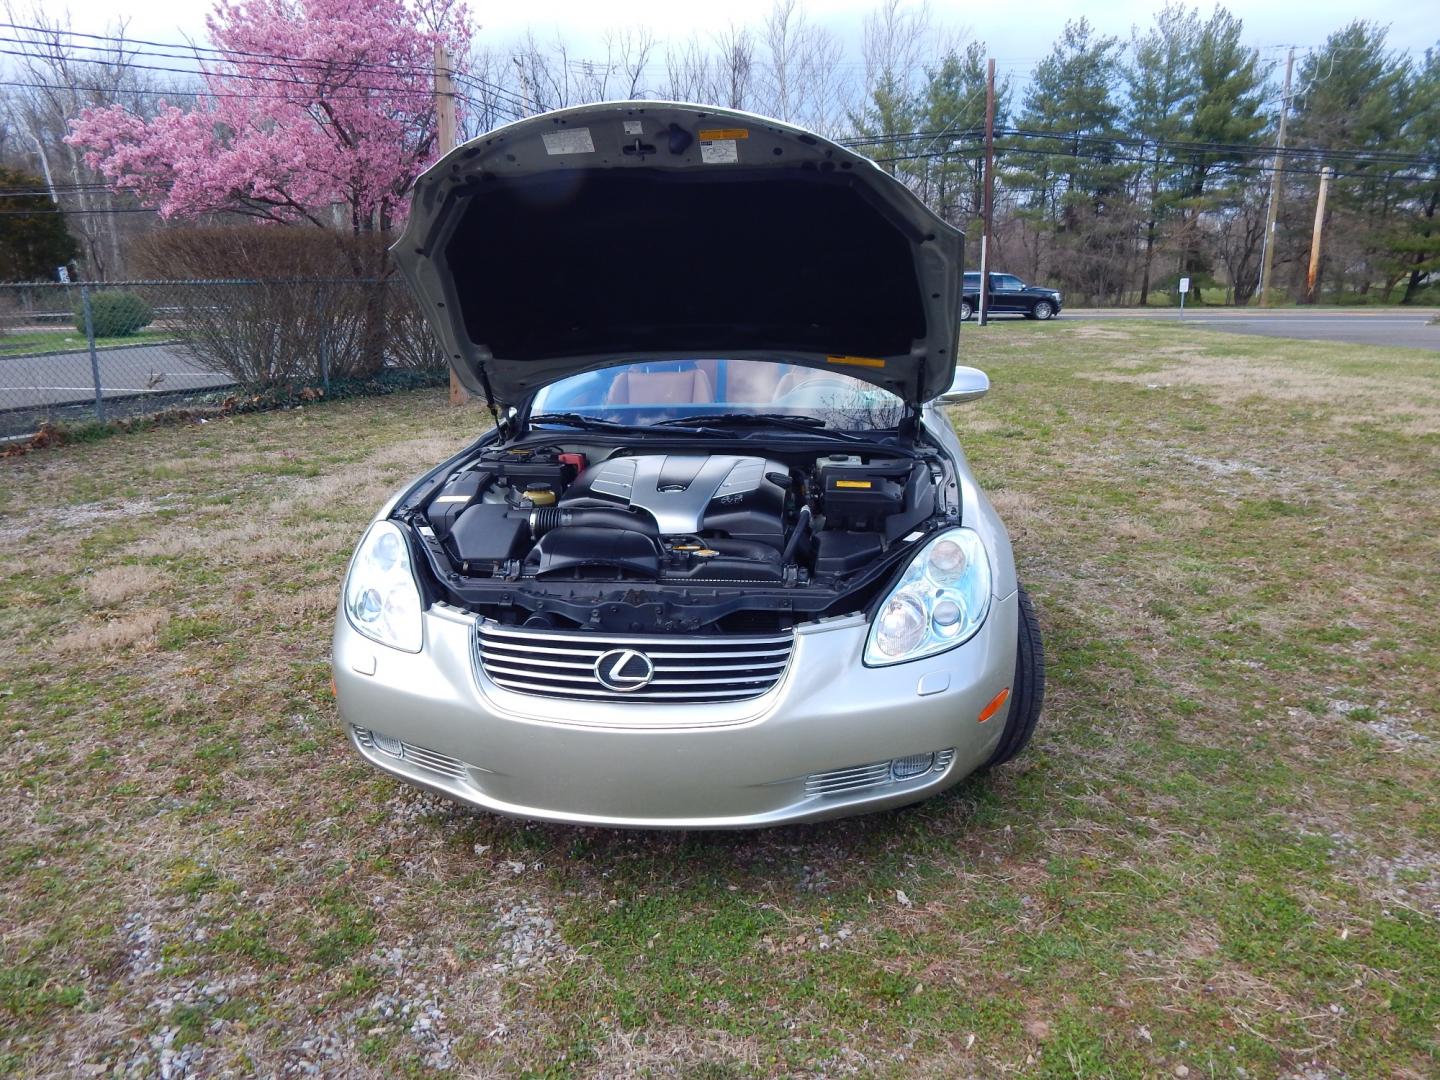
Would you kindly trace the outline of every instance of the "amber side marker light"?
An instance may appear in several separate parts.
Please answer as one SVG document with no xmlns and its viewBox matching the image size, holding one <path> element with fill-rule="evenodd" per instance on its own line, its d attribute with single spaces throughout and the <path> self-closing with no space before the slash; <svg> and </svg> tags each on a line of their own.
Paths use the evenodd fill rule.
<svg viewBox="0 0 1440 1080">
<path fill-rule="evenodd" d="M 984 723 L 994 715 L 1004 704 L 1011 693 L 1008 687 L 998 693 L 985 707 L 978 715 L 977 722 Z"/>
</svg>

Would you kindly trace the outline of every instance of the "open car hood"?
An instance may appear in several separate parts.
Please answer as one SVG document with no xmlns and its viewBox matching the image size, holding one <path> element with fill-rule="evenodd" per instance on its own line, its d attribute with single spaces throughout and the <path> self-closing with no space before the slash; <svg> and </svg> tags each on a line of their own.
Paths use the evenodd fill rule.
<svg viewBox="0 0 1440 1080">
<path fill-rule="evenodd" d="M 928 210 L 910 191 L 868 159 L 804 130 L 751 114 L 692 105 L 638 101 L 581 106 L 536 116 L 492 131 L 450 152 L 417 181 L 409 222 L 393 252 L 461 382 L 493 403 L 517 404 L 558 378 L 623 362 L 705 356 L 774 360 L 842 372 L 885 388 L 912 404 L 929 400 L 949 387 L 956 361 L 964 236 Z"/>
</svg>

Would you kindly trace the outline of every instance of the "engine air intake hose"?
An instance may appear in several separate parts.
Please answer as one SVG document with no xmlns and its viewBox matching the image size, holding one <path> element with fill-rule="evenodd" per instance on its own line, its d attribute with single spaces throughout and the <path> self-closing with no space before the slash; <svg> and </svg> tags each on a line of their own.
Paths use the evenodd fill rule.
<svg viewBox="0 0 1440 1080">
<path fill-rule="evenodd" d="M 510 511 L 510 515 L 528 518 L 532 542 L 556 528 L 576 526 L 630 530 L 652 536 L 659 535 L 655 521 L 647 516 L 624 510 L 615 510 L 596 508 L 566 509 L 555 507 L 542 507 L 529 510 Z"/>
</svg>

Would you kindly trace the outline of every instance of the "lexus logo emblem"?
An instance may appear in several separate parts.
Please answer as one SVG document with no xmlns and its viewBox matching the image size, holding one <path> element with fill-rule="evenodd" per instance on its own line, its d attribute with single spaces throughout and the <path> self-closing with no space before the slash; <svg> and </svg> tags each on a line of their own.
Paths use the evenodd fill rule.
<svg viewBox="0 0 1440 1080">
<path fill-rule="evenodd" d="M 593 670 L 598 681 L 608 689 L 619 692 L 635 691 L 649 684 L 655 675 L 655 667 L 650 658 L 643 653 L 633 649 L 615 649 L 602 654 L 595 662 Z"/>
</svg>

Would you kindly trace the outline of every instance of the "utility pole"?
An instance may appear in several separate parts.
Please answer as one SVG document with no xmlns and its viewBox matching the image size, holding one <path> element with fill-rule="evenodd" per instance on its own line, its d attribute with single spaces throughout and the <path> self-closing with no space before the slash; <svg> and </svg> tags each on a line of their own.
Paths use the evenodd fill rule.
<svg viewBox="0 0 1440 1080">
<path fill-rule="evenodd" d="M 995 60 L 989 57 L 987 64 L 986 118 L 985 123 L 985 161 L 983 217 L 984 227 L 981 242 L 981 281 L 978 320 L 980 326 L 987 326 L 989 301 L 989 255 L 993 240 L 994 176 L 994 147 L 993 143 L 995 110 Z"/>
<path fill-rule="evenodd" d="M 1313 230 L 1309 264 L 1307 272 L 1305 302 L 1314 305 L 1319 299 L 1319 273 L 1321 258 L 1322 237 L 1328 188 L 1335 171 L 1329 166 L 1324 166 L 1321 171 Z"/>
<path fill-rule="evenodd" d="M 442 158 L 456 146 L 456 117 L 455 96 L 449 57 L 444 45 L 436 44 L 434 51 L 434 87 L 437 122 L 437 151 Z M 449 377 L 449 401 L 451 405 L 464 404 L 469 398 L 468 392 L 460 382 L 452 365 Z"/>
<path fill-rule="evenodd" d="M 1276 143 L 1276 151 L 1273 165 L 1263 241 L 1262 266 L 1259 301 L 1263 307 L 1268 299 L 1273 270 L 1276 222 L 1281 188 L 1281 177 L 1283 170 L 1283 155 L 1295 49 L 1291 47 L 1288 54 Z"/>
</svg>

